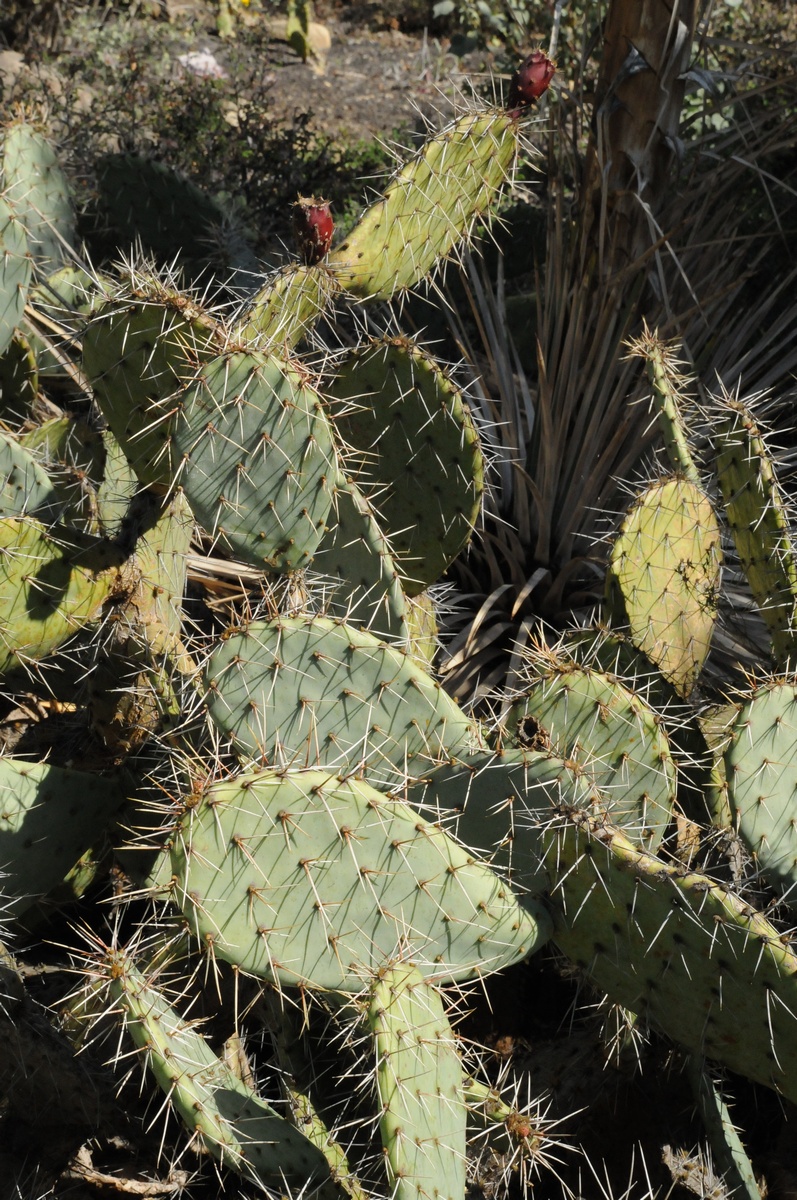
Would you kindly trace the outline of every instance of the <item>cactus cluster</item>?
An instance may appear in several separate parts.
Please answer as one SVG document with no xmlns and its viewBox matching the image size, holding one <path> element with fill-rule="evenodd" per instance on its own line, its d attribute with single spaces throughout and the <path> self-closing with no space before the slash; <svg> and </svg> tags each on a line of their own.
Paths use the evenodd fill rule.
<svg viewBox="0 0 797 1200">
<path fill-rule="evenodd" d="M 0 369 L 5 481 L 0 493 L 0 663 L 7 690 L 80 697 L 68 737 L 52 718 L 0 757 L 0 863 L 13 916 L 36 922 L 40 901 L 86 886 L 79 869 L 111 843 L 141 927 L 124 945 L 95 943 L 71 1014 L 122 1028 L 196 1146 L 257 1187 L 279 1194 L 463 1200 L 473 1139 L 515 1140 L 511 1161 L 536 1156 L 533 1120 L 489 1092 L 452 1025 L 455 988 L 530 957 L 550 941 L 608 996 L 685 1046 L 797 1102 L 797 954 L 788 935 L 735 888 L 685 860 L 679 830 L 710 842 L 706 813 L 728 813 L 761 876 L 789 900 L 797 859 L 790 771 L 797 681 L 789 673 L 797 570 L 773 465 L 753 416 L 735 401 L 717 423 L 716 481 L 694 462 L 677 401 L 678 371 L 652 335 L 635 347 L 649 364 L 673 471 L 646 486 L 620 525 L 608 558 L 604 628 L 578 633 L 528 659 L 525 681 L 485 724 L 460 708 L 435 681 L 428 591 L 467 542 L 477 520 L 485 470 L 477 432 L 455 378 L 407 337 L 373 338 L 317 373 L 296 352 L 328 306 L 388 300 L 419 283 L 493 206 L 517 154 L 521 110 L 470 112 L 424 144 L 340 246 L 279 271 L 227 320 L 146 271 L 63 280 L 74 226 L 64 183 L 44 138 L 22 122 L 6 129 L 0 207 Z M 722 520 L 731 530 L 782 673 L 739 698 L 723 746 L 703 732 L 699 695 L 719 606 Z M 283 1103 L 264 1098 L 248 1074 L 221 1058 L 189 1012 L 213 979 L 255 989 L 279 1068 Z M 361 1041 L 367 1079 L 329 1124 L 329 1099 L 306 1073 L 291 1011 L 310 1011 L 321 997 L 337 1035 Z M 187 583 L 188 561 L 203 553 L 259 587 L 265 600 L 214 607 Z M 39 353 L 61 410 L 36 405 Z"/>
</svg>

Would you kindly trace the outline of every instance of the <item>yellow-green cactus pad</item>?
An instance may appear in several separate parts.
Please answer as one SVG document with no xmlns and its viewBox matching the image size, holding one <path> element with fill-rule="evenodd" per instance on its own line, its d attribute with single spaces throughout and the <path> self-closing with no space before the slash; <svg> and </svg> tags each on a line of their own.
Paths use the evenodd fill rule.
<svg viewBox="0 0 797 1200">
<path fill-rule="evenodd" d="M 660 670 L 682 697 L 689 694 L 708 654 L 717 611 L 717 596 L 722 558 L 719 527 L 709 499 L 693 484 L 680 476 L 655 481 L 638 497 L 626 516 L 612 549 L 607 579 L 609 604 L 614 615 L 627 624 L 632 641 Z"/>
<path fill-rule="evenodd" d="M 388 187 L 382 199 L 369 208 L 341 246 L 330 254 L 328 261 L 343 288 L 365 300 L 388 300 L 401 291 L 415 286 L 468 235 L 477 219 L 486 215 L 513 171 L 518 145 L 518 122 L 505 112 L 496 110 L 464 114 L 425 144 L 415 157 L 402 167 Z"/>
</svg>

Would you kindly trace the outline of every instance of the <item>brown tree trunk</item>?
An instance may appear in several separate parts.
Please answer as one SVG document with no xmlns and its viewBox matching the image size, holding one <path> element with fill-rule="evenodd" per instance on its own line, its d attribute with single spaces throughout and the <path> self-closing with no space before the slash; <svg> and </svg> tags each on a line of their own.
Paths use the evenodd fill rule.
<svg viewBox="0 0 797 1200">
<path fill-rule="evenodd" d="M 597 263 L 600 276 L 612 275 L 634 261 L 657 240 L 656 217 L 677 152 L 679 122 L 697 13 L 697 0 L 610 0 L 605 24 L 602 61 L 596 91 L 592 130 L 585 163 L 583 202 L 584 226 L 589 248 L 588 258 Z"/>
</svg>

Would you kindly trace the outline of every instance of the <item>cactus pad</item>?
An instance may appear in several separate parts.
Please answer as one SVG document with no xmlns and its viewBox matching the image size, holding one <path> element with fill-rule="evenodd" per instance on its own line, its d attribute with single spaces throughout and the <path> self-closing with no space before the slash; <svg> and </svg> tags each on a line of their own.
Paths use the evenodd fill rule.
<svg viewBox="0 0 797 1200">
<path fill-rule="evenodd" d="M 395 1200 L 461 1200 L 466 1191 L 466 1110 L 463 1093 L 463 1071 L 458 1049 L 439 994 L 410 962 L 396 962 L 382 969 L 372 989 L 368 1017 L 375 1044 L 381 1132 L 391 1192 Z"/>
<path fill-rule="evenodd" d="M 62 265 L 68 256 L 68 248 L 74 246 L 76 239 L 76 219 L 67 181 L 49 142 L 31 125 L 21 122 L 10 125 L 5 134 L 3 161 L 3 171 L 6 193 L 26 231 L 30 251 L 38 267 L 49 273 Z"/>
<path fill-rule="evenodd" d="M 523 746 L 529 737 L 539 739 L 541 729 L 550 740 L 551 753 L 578 762 L 593 778 L 596 786 L 603 792 L 611 820 L 636 843 L 655 852 L 671 819 L 676 790 L 676 768 L 660 719 L 644 702 L 608 675 L 562 662 L 546 668 L 524 697 L 511 706 L 504 723 L 513 741 Z"/>
<path fill-rule="evenodd" d="M 286 985 L 297 984 L 358 993 L 374 971 L 406 945 L 427 977 L 452 980 L 471 978 L 524 958 L 547 939 L 548 923 L 545 911 L 522 909 L 509 887 L 438 828 L 422 820 L 413 810 L 382 795 L 363 780 L 342 779 L 318 771 L 258 772 L 208 786 L 197 806 L 187 811 L 172 847 L 176 899 L 196 936 L 219 957 L 236 963 L 241 969 Z"/>
<path fill-rule="evenodd" d="M 465 114 L 427 142 L 419 153 L 399 170 L 380 201 L 369 209 L 341 246 L 328 257 L 341 285 L 360 299 L 389 300 L 399 291 L 415 286 L 468 235 L 475 221 L 487 212 L 513 171 L 518 143 L 518 123 L 506 113 L 497 111 Z"/>
<path fill-rule="evenodd" d="M 521 894 L 537 895 L 548 886 L 542 862 L 546 850 L 542 832 L 558 809 L 564 807 L 602 813 L 605 798 L 598 793 L 590 776 L 571 765 L 546 753 L 510 748 L 494 754 L 482 753 L 453 758 L 407 789 L 407 801 L 432 822 L 442 822 L 453 835 L 510 883 Z"/>
<path fill-rule="evenodd" d="M 29 417 L 38 389 L 38 367 L 37 360 L 29 339 L 18 329 L 14 333 L 5 351 L 0 354 L 0 411 L 3 421 L 12 426 L 19 426 Z"/>
<path fill-rule="evenodd" d="M 353 481 L 341 479 L 336 487 L 327 530 L 314 555 L 313 567 L 331 581 L 325 611 L 354 627 L 364 627 L 376 636 L 387 641 L 406 643 L 408 638 L 405 616 L 407 602 L 387 543 L 370 506 Z"/>
<path fill-rule="evenodd" d="M 358 481 L 377 509 L 377 516 L 405 579 L 404 590 L 414 596 L 438 579 L 469 540 L 479 511 L 483 486 L 483 462 L 478 436 L 460 391 L 432 358 L 404 339 L 390 339 L 354 352 L 344 361 L 330 387 L 337 428 L 344 443 L 353 449 Z"/>
<path fill-rule="evenodd" d="M 108 303 L 94 315 L 83 338 L 84 367 L 93 384 L 95 396 L 110 427 L 142 483 L 171 487 L 175 477 L 172 443 L 181 388 L 195 376 L 198 363 L 216 353 L 214 326 L 199 309 L 179 298 L 165 296 L 159 304 L 137 296 Z"/>
<path fill-rule="evenodd" d="M 783 679 L 761 688 L 743 704 L 731 728 L 731 739 L 724 755 L 726 793 L 733 821 L 762 873 L 772 885 L 791 893 L 797 883 L 797 774 L 793 773 L 797 765 L 797 682 Z"/>
<path fill-rule="evenodd" d="M 423 592 L 414 597 L 406 597 L 406 620 L 409 637 L 409 650 L 416 662 L 425 670 L 431 672 L 433 668 L 439 645 L 439 630 L 434 599 L 429 592 Z"/>
<path fill-rule="evenodd" d="M 0 354 L 4 353 L 11 341 L 15 330 L 23 315 L 32 271 L 32 261 L 29 254 L 25 229 L 5 200 L 0 196 Z"/>
<path fill-rule="evenodd" d="M 708 878 L 672 865 L 632 846 L 620 832 L 600 820 L 577 814 L 567 818 L 561 830 L 547 833 L 556 944 L 616 1002 L 649 1019 L 680 1044 L 725 1064 L 730 1069 L 797 1099 L 797 955 L 789 940 L 745 902 Z"/>
<path fill-rule="evenodd" d="M 324 265 L 307 266 L 302 264 L 293 264 L 280 270 L 251 300 L 233 336 L 251 348 L 263 349 L 270 347 L 283 352 L 298 344 L 327 307 L 339 289 L 334 276 Z"/>
<path fill-rule="evenodd" d="M 0 432 L 0 518 L 28 515 L 37 516 L 45 521 L 54 519 L 56 515 L 53 485 L 46 471 L 33 457 L 28 450 L 13 438 Z"/>
<path fill-rule="evenodd" d="M 627 515 L 612 549 L 607 579 L 610 608 L 620 620 L 627 622 L 632 640 L 657 666 L 682 697 L 690 692 L 708 653 L 715 619 L 721 560 L 720 533 L 711 504 L 695 485 L 680 476 L 655 481 L 637 499 Z"/>
<path fill-rule="evenodd" d="M 106 458 L 102 435 L 87 419 L 65 415 L 51 418 L 20 436 L 20 445 L 41 460 L 49 472 L 56 506 L 64 523 L 95 533 L 100 533 L 97 494 L 97 489 L 103 479 Z"/>
<path fill-rule="evenodd" d="M 404 653 L 364 632 L 327 618 L 283 617 L 270 622 L 254 622 L 222 639 L 209 656 L 205 671 L 210 716 L 245 755 L 270 765 L 304 767 L 319 765 L 345 771 L 367 766 L 369 777 L 393 782 L 406 771 L 420 773 L 433 763 L 479 746 L 479 732 L 446 693 Z"/>
<path fill-rule="evenodd" d="M 29 518 L 7 518 L 0 521 L 0 674 L 45 656 L 97 615 L 114 582 L 113 572 L 104 569 L 107 563 L 47 531 L 42 524 Z"/>
<path fill-rule="evenodd" d="M 797 651 L 797 563 L 791 543 L 788 518 L 771 459 L 753 415 L 739 402 L 728 402 L 724 417 L 712 428 L 717 450 L 717 475 L 725 506 L 725 511 L 740 561 L 762 616 L 770 629 L 776 658 L 782 664 Z"/>
<path fill-rule="evenodd" d="M 119 780 L 67 769 L 44 763 L 35 763 L 2 756 L 0 760 L 0 865 L 4 870 L 3 891 L 16 897 L 13 908 L 16 917 L 36 898 L 47 893 L 61 883 L 84 852 L 111 822 L 125 799 Z"/>
<path fill-rule="evenodd" d="M 138 970 L 129 956 L 120 951 L 110 951 L 107 956 L 108 990 L 136 1047 L 146 1055 L 147 1066 L 191 1133 L 197 1135 L 202 1145 L 217 1159 L 243 1177 L 263 1187 L 270 1184 L 283 1190 L 287 1184 L 304 1189 L 309 1185 L 322 1185 L 322 1190 L 311 1192 L 322 1200 L 337 1196 L 325 1157 L 295 1127 L 246 1086 L 226 1064 L 218 1058 L 192 1022 L 185 1021 L 149 979 Z"/>
<path fill-rule="evenodd" d="M 272 356 L 235 352 L 217 357 L 205 365 L 186 394 L 174 439 L 176 452 L 183 459 L 180 480 L 197 521 L 229 552 L 254 566 L 275 571 L 289 571 L 309 564 L 325 530 L 338 471 L 332 433 L 319 399 L 295 365 Z"/>
</svg>

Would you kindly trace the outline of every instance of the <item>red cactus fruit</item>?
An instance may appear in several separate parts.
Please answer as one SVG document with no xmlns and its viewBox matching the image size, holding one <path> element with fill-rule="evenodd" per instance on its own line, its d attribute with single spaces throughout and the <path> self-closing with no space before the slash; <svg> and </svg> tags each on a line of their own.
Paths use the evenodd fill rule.
<svg viewBox="0 0 797 1200">
<path fill-rule="evenodd" d="M 507 108 L 517 112 L 527 107 L 547 90 L 555 73 L 556 65 L 542 50 L 535 50 L 526 59 L 513 76 L 510 83 Z"/>
<path fill-rule="evenodd" d="M 330 247 L 334 230 L 334 221 L 331 214 L 329 201 L 313 197 L 299 197 L 294 205 L 293 224 L 299 252 L 304 262 L 311 266 L 320 262 L 326 255 Z"/>
</svg>

